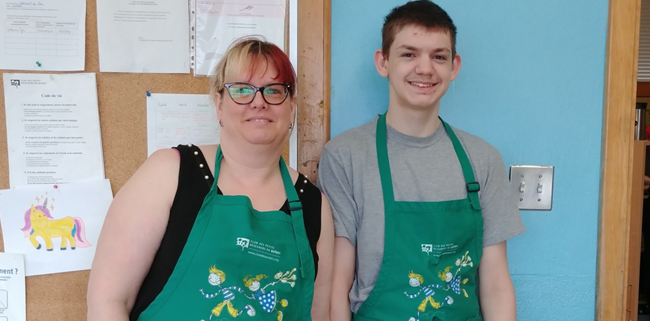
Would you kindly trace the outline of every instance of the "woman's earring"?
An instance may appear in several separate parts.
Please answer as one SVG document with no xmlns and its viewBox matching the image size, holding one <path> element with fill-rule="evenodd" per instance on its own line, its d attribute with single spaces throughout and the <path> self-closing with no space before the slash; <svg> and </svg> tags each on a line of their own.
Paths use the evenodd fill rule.
<svg viewBox="0 0 650 321">
<path fill-rule="evenodd" d="M 223 127 L 223 122 L 220 118 L 219 123 L 220 127 Z"/>
<path fill-rule="evenodd" d="M 290 131 L 293 127 L 293 123 L 291 123 L 289 127 L 289 129 Z"/>
</svg>

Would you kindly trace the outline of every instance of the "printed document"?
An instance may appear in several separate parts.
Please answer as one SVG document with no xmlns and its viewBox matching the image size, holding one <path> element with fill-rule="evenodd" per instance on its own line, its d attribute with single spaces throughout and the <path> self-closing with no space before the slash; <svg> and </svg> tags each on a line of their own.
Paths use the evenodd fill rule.
<svg viewBox="0 0 650 321">
<path fill-rule="evenodd" d="M 50 71 L 81 71 L 85 69 L 85 34 L 86 0 L 44 0 L 36 1 L 0 0 L 0 19 L 4 28 L 0 34 L 0 69 Z"/>
<path fill-rule="evenodd" d="M 99 45 L 100 71 L 105 72 L 171 73 L 189 73 L 190 52 L 188 2 L 182 1 L 148 0 L 97 0 L 98 41 Z"/>
<path fill-rule="evenodd" d="M 24 257 L 22 254 L 8 253 L 0 253 L 0 320 L 13 321 L 26 321 L 26 301 L 25 278 L 25 268 Z"/>
<path fill-rule="evenodd" d="M 109 180 L 100 180 L 54 185 L 34 185 L 27 187 L 0 190 L 0 216 L 4 246 L 7 252 L 25 254 L 25 275 L 28 276 L 90 269 L 100 232 L 113 197 Z"/>
<path fill-rule="evenodd" d="M 147 99 L 147 126 L 148 156 L 159 149 L 168 148 L 182 144 L 193 144 L 197 145 L 218 144 L 220 136 L 220 129 L 214 105 L 209 95 L 185 94 L 152 94 Z"/>
<path fill-rule="evenodd" d="M 209 0 L 196 0 L 195 17 L 195 75 L 211 75 L 214 68 L 234 40 L 242 36 L 255 35 L 261 35 L 268 41 L 275 44 L 283 50 L 285 46 L 285 28 L 286 0 L 249 0 L 245 1 Z"/>
<path fill-rule="evenodd" d="M 95 74 L 90 72 L 78 74 L 3 74 L 4 87 L 10 184 L 12 188 L 35 184 L 56 184 L 104 178 L 104 170 Z"/>
</svg>

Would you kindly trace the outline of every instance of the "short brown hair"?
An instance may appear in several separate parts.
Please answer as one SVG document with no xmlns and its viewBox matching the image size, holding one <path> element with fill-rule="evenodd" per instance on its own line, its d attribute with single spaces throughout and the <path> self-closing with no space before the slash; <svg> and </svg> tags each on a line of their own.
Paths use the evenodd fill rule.
<svg viewBox="0 0 650 321">
<path fill-rule="evenodd" d="M 393 8 L 389 14 L 385 17 L 385 21 L 382 30 L 382 51 L 384 56 L 388 58 L 390 47 L 395 39 L 396 34 L 400 32 L 405 26 L 420 26 L 430 30 L 434 29 L 446 32 L 450 35 L 452 46 L 452 60 L 456 53 L 456 37 L 457 29 L 449 15 L 438 5 L 428 0 L 417 0 L 408 2 L 401 6 Z"/>
</svg>

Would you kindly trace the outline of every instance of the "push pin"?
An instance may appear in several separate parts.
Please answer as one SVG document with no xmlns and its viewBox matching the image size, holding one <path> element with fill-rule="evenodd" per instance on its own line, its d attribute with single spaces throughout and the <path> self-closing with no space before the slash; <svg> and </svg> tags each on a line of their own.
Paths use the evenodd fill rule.
<svg viewBox="0 0 650 321">
<path fill-rule="evenodd" d="M 152 94 L 148 91 L 146 91 L 147 98 L 148 97 L 152 96 L 150 95 Z"/>
<path fill-rule="evenodd" d="M 42 66 L 40 62 L 38 61 L 36 61 L 36 65 L 39 67 L 41 67 Z"/>
<path fill-rule="evenodd" d="M 56 189 L 58 188 L 58 185 L 54 185 L 53 188 Z"/>
</svg>

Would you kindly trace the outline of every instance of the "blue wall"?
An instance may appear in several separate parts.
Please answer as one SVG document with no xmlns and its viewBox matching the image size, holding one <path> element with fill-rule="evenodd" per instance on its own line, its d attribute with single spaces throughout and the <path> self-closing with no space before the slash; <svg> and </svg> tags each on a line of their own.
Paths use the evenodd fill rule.
<svg viewBox="0 0 650 321">
<path fill-rule="evenodd" d="M 607 1 L 580 0 L 566 1 L 557 0 L 535 1 L 507 0 L 438 0 L 439 4 L 448 12 L 458 27 L 457 49 L 463 60 L 462 70 L 441 103 L 441 116 L 453 125 L 483 138 L 500 150 L 507 166 L 518 164 L 555 166 L 553 211 L 521 211 L 528 232 L 509 241 L 509 263 L 517 294 L 519 320 L 555 320 L 594 321 L 596 276 L 597 233 L 607 13 Z M 349 128 L 363 124 L 387 108 L 388 82 L 377 74 L 373 62 L 373 53 L 381 44 L 380 30 L 385 16 L 391 8 L 405 2 L 392 0 L 332 0 L 332 96 L 331 127 L 332 137 Z"/>
</svg>

